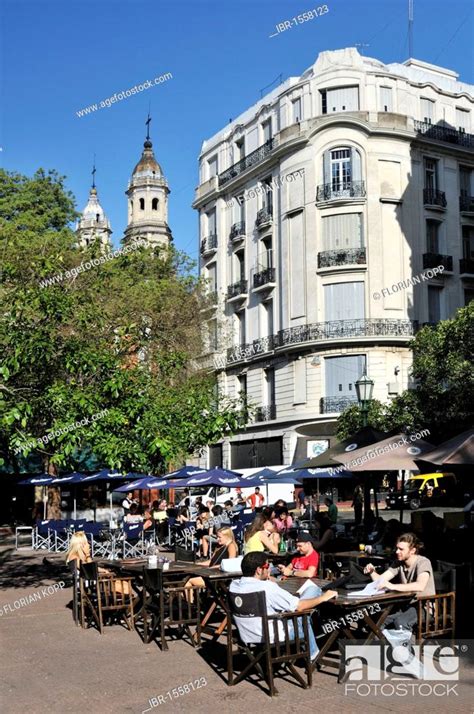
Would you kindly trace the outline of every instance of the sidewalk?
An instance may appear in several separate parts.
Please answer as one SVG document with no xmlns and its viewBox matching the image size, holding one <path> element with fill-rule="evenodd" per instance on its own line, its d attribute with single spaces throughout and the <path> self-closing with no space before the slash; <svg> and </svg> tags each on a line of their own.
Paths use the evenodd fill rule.
<svg viewBox="0 0 474 714">
<path fill-rule="evenodd" d="M 230 714 L 257 711 L 261 714 L 274 714 L 277 709 L 296 714 L 322 711 L 326 714 L 377 714 L 381 712 L 405 712 L 408 698 L 398 697 L 370 698 L 344 693 L 344 685 L 338 685 L 335 676 L 316 672 L 312 690 L 304 690 L 278 677 L 276 683 L 280 693 L 274 701 L 248 680 L 231 689 L 207 662 L 218 660 L 225 669 L 225 648 L 195 650 L 184 641 L 171 642 L 169 651 L 161 652 L 156 644 L 144 645 L 138 634 L 117 626 L 109 626 L 101 637 L 95 630 L 84 630 L 74 625 L 68 603 L 71 599 L 71 590 L 64 588 L 16 610 L 12 604 L 21 597 L 26 599 L 53 582 L 45 577 L 42 562 L 45 552 L 15 551 L 11 544 L 0 546 L 0 608 L 9 603 L 14 611 L 0 616 L 1 671 L 0 676 L 0 709 L 3 714 L 124 714 L 141 713 L 150 708 L 149 698 L 167 695 L 168 691 L 204 677 L 206 685 L 173 700 L 166 699 L 155 709 L 177 712 Z M 411 714 L 425 714 L 428 706 L 433 713 L 445 714 L 449 707 L 450 714 L 472 712 L 472 699 L 466 687 L 462 697 L 410 697 Z M 64 557 L 50 554 L 51 559 Z"/>
</svg>

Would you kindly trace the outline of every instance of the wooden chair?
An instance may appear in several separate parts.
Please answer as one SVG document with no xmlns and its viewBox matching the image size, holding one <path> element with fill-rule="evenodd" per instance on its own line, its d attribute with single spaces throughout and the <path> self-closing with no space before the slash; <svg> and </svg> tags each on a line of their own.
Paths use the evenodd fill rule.
<svg viewBox="0 0 474 714">
<path fill-rule="evenodd" d="M 250 643 L 241 638 L 238 626 L 236 640 L 231 635 L 231 622 L 228 622 L 228 686 L 238 685 L 255 667 L 268 686 L 270 697 L 278 694 L 274 681 L 274 665 L 283 665 L 304 689 L 310 688 L 312 684 L 312 673 L 313 667 L 310 659 L 308 629 L 310 625 L 311 610 L 304 613 L 283 612 L 272 615 L 267 614 L 265 591 L 244 594 L 228 593 L 229 612 L 233 617 L 261 619 L 262 634 L 260 643 Z M 238 652 L 244 653 L 250 662 L 238 676 L 234 678 L 232 645 L 237 645 Z M 295 660 L 304 660 L 306 673 L 306 682 L 294 666 Z M 303 624 L 303 637 L 299 633 L 299 621 Z"/>
<path fill-rule="evenodd" d="M 200 587 L 187 588 L 173 585 L 167 587 L 164 583 L 162 569 L 153 569 L 143 568 L 143 607 L 142 611 L 144 627 L 143 640 L 145 644 L 149 644 L 158 634 L 162 650 L 169 650 L 166 640 L 166 628 L 175 626 L 186 632 L 193 646 L 201 644 L 201 617 Z M 196 628 L 194 635 L 190 632 L 191 625 Z M 193 592 L 193 603 L 188 595 Z"/>
<path fill-rule="evenodd" d="M 81 563 L 79 572 L 80 616 L 81 626 L 85 627 L 95 623 L 102 635 L 104 624 L 104 616 L 111 614 L 123 614 L 127 625 L 130 630 L 134 629 L 134 618 L 132 585 L 133 577 L 99 575 L 97 563 Z"/>
<path fill-rule="evenodd" d="M 446 593 L 419 597 L 417 601 L 418 614 L 417 633 L 417 641 L 420 642 L 425 639 L 430 639 L 448 635 L 454 639 L 455 627 L 455 592 Z"/>
</svg>

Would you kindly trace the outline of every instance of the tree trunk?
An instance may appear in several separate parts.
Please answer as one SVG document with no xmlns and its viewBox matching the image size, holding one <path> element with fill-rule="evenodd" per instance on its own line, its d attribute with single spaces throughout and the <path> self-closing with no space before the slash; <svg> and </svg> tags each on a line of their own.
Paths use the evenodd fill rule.
<svg viewBox="0 0 474 714">
<path fill-rule="evenodd" d="M 48 490 L 47 519 L 61 520 L 61 499 L 60 488 L 55 486 L 54 487 L 48 486 L 47 490 Z M 51 464 L 48 457 L 45 460 L 45 473 L 47 473 L 51 476 L 57 477 L 57 472 L 55 466 Z"/>
</svg>

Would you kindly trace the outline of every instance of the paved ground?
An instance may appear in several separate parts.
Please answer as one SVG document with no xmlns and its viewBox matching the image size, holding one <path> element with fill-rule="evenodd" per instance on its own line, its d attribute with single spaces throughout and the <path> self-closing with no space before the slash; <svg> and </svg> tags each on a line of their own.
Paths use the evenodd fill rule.
<svg viewBox="0 0 474 714">
<path fill-rule="evenodd" d="M 41 563 L 44 554 L 27 550 L 15 551 L 10 543 L 4 541 L 0 548 L 0 645 L 1 657 L 0 686 L 0 711 L 4 714 L 62 714 L 68 712 L 75 714 L 139 714 L 150 708 L 149 698 L 164 697 L 155 709 L 176 712 L 232 714 L 236 712 L 274 713 L 277 708 L 285 712 L 322 711 L 326 714 L 396 712 L 405 712 L 408 705 L 412 714 L 430 712 L 471 714 L 474 709 L 474 653 L 471 646 L 471 668 L 466 671 L 464 663 L 457 689 L 449 697 L 431 694 L 425 686 L 424 694 L 397 696 L 377 695 L 364 688 L 358 693 L 345 693 L 345 687 L 329 674 L 316 673 L 312 690 L 303 690 L 289 682 L 278 680 L 279 696 L 273 701 L 253 683 L 245 682 L 230 689 L 225 682 L 225 675 L 219 674 L 225 666 L 225 652 L 221 647 L 195 650 L 184 641 L 172 642 L 168 652 L 161 652 L 156 645 L 144 646 L 137 633 L 111 625 L 102 636 L 93 630 L 84 630 L 74 625 L 68 604 L 71 598 L 71 589 L 42 590 L 55 581 L 47 579 Z M 171 701 L 166 694 L 172 689 L 197 680 L 204 686 Z M 14 603 L 36 594 L 36 601 L 16 609 Z M 9 604 L 13 611 L 3 612 L 3 606 Z"/>
</svg>

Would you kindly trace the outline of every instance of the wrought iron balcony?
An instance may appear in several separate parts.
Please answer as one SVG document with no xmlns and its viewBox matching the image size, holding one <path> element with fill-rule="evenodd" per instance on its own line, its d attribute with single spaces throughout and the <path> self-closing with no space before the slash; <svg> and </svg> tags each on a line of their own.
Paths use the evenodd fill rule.
<svg viewBox="0 0 474 714">
<path fill-rule="evenodd" d="M 261 406 L 257 408 L 255 414 L 255 418 L 254 418 L 256 422 L 262 422 L 271 420 L 276 419 L 277 413 L 276 404 L 271 404 L 267 405 Z"/>
<path fill-rule="evenodd" d="M 366 197 L 366 189 L 364 181 L 346 181 L 344 182 L 332 182 L 321 185 L 317 187 L 316 202 L 318 203 L 342 199 L 358 199 Z"/>
<path fill-rule="evenodd" d="M 262 354 L 270 352 L 274 350 L 274 335 L 270 335 L 263 337 L 253 341 L 253 352 L 252 356 L 256 356 Z"/>
<path fill-rule="evenodd" d="M 247 169 L 263 160 L 272 150 L 274 147 L 274 138 L 270 139 L 261 146 L 240 160 L 225 171 L 219 174 L 219 186 L 222 186 L 226 183 L 239 175 Z"/>
<path fill-rule="evenodd" d="M 460 212 L 474 212 L 474 197 L 472 196 L 461 195 L 459 198 Z"/>
<path fill-rule="evenodd" d="M 346 249 L 324 251 L 318 253 L 318 268 L 325 268 L 335 266 L 354 264 L 366 264 L 366 247 L 362 248 Z"/>
<path fill-rule="evenodd" d="M 259 228 L 263 227 L 272 223 L 273 219 L 273 210 L 271 206 L 260 209 L 257 213 L 256 222 L 256 227 Z"/>
<path fill-rule="evenodd" d="M 444 266 L 445 271 L 453 272 L 453 261 L 452 256 L 436 254 L 434 253 L 427 253 L 423 255 L 423 269 L 427 269 L 436 268 L 440 266 Z"/>
<path fill-rule="evenodd" d="M 227 299 L 229 300 L 238 297 L 243 297 L 247 295 L 248 287 L 248 280 L 241 280 L 227 287 Z"/>
<path fill-rule="evenodd" d="M 423 188 L 423 200 L 425 205 L 438 206 L 444 208 L 447 206 L 445 192 L 437 189 L 427 188 Z"/>
<path fill-rule="evenodd" d="M 409 320 L 368 318 L 366 319 L 359 319 L 330 321 L 292 327 L 279 331 L 276 342 L 276 346 L 280 347 L 307 342 L 364 337 L 410 337 L 414 335 L 418 327 L 418 322 Z"/>
<path fill-rule="evenodd" d="M 275 278 L 276 272 L 274 268 L 270 267 L 266 269 L 254 274 L 253 277 L 253 288 L 259 288 L 264 286 L 275 282 Z"/>
<path fill-rule="evenodd" d="M 461 259 L 460 262 L 460 273 L 463 274 L 469 274 L 474 275 L 474 259 Z"/>
<path fill-rule="evenodd" d="M 203 255 L 211 253 L 217 250 L 218 244 L 217 234 L 211 234 L 201 240 L 200 251 Z"/>
<path fill-rule="evenodd" d="M 416 132 L 428 138 L 469 148 L 474 148 L 474 135 L 449 127 L 445 127 L 437 125 L 433 125 L 429 123 L 416 120 L 415 119 L 414 126 Z"/>
<path fill-rule="evenodd" d="M 240 221 L 242 222 L 237 222 L 232 225 L 230 230 L 229 239 L 231 242 L 241 240 L 245 238 L 245 233 L 246 227 L 244 221 Z"/>
<path fill-rule="evenodd" d="M 322 397 L 320 400 L 320 414 L 333 413 L 340 413 L 350 406 L 357 403 L 357 398 L 354 394 L 354 396 L 340 396 Z"/>
</svg>

